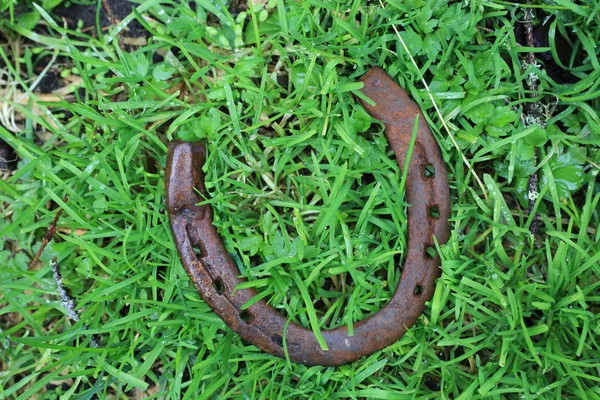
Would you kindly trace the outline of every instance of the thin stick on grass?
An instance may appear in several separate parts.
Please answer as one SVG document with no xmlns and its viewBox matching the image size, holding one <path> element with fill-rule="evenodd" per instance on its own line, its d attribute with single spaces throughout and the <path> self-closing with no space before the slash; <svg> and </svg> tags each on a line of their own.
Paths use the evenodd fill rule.
<svg viewBox="0 0 600 400">
<path fill-rule="evenodd" d="M 52 222 L 49 224 L 48 229 L 44 237 L 41 245 L 34 258 L 31 262 L 29 266 L 30 269 L 38 262 L 41 255 L 47 245 L 52 239 L 56 232 L 57 226 L 58 221 L 63 211 L 62 209 L 59 209 L 56 214 Z M 65 196 L 63 201 L 68 202 L 68 196 Z"/>
<path fill-rule="evenodd" d="M 529 214 L 531 214 L 536 202 L 538 190 L 538 181 L 537 168 L 530 176 L 528 182 L 528 208 Z M 525 12 L 525 26 L 527 42 L 527 46 L 531 48 L 535 48 L 535 44 L 532 21 L 532 11 L 528 9 Z M 538 90 L 537 79 L 536 75 L 530 74 L 530 78 L 527 81 L 530 91 L 528 95 L 529 98 L 535 98 Z M 527 111 L 530 117 L 535 117 L 539 112 L 537 111 L 538 103 L 534 102 L 528 104 Z M 530 232 L 535 239 L 538 233 L 538 223 L 535 214 L 530 226 Z M 526 64 L 531 67 L 536 65 L 535 54 L 531 51 L 527 53 Z M 537 165 L 538 155 L 537 147 L 534 148 L 533 160 Z"/>
<path fill-rule="evenodd" d="M 53 257 L 50 263 L 53 273 L 54 279 L 57 285 L 57 289 L 61 302 L 62 306 L 66 308 L 70 319 L 77 323 L 80 319 L 79 313 L 75 310 L 76 302 L 64 285 L 56 257 Z M 54 218 L 50 224 L 39 249 L 34 258 L 30 264 L 30 268 L 38 262 L 42 253 L 48 244 L 53 238 L 57 230 L 57 223 L 63 211 L 62 207 L 57 212 Z M 92 347 L 99 347 L 99 343 L 93 335 L 91 338 L 91 343 Z M 64 201 L 68 202 L 68 196 L 64 196 Z"/>
<path fill-rule="evenodd" d="M 57 286 L 57 290 L 59 294 L 62 307 L 65 307 L 68 313 L 68 318 L 72 320 L 76 323 L 79 322 L 80 318 L 79 312 L 76 309 L 76 304 L 75 300 L 65 286 L 63 282 L 62 275 L 60 271 L 56 257 L 53 257 L 50 263 Z M 91 339 L 91 346 L 95 348 L 101 347 L 98 341 L 92 334 Z M 83 326 L 87 329 L 86 325 Z"/>
<path fill-rule="evenodd" d="M 119 21 L 116 17 L 111 8 L 107 0 L 102 0 L 102 3 L 107 13 L 107 17 L 109 21 L 112 25 L 116 25 Z"/>
<path fill-rule="evenodd" d="M 54 278 L 57 284 L 57 290 L 59 294 L 62 306 L 67 309 L 69 318 L 76 322 L 80 321 L 79 313 L 75 309 L 75 302 L 73 298 L 65 287 L 62 280 L 62 276 L 59 269 L 56 257 L 53 257 L 50 263 L 53 273 Z"/>
</svg>

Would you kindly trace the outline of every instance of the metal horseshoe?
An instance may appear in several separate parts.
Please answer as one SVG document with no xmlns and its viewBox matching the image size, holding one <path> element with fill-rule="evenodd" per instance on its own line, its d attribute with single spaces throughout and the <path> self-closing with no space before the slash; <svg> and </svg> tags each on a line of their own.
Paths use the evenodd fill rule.
<svg viewBox="0 0 600 400">
<path fill-rule="evenodd" d="M 361 92 L 377 104 L 372 106 L 361 100 L 362 104 L 372 116 L 384 122 L 386 136 L 395 154 L 400 167 L 404 166 L 416 116 L 420 115 L 417 135 L 410 161 L 406 183 L 406 198 L 410 206 L 408 210 L 408 248 L 399 284 L 393 297 L 379 312 L 354 324 L 354 334 L 350 337 L 346 326 L 321 332 L 329 350 L 323 350 L 312 331 L 291 321 L 285 330 L 285 342 L 290 361 L 310 365 L 340 366 L 395 343 L 417 319 L 424 310 L 426 300 L 430 299 L 435 289 L 435 282 L 440 272 L 440 257 L 435 253 L 434 236 L 441 245 L 449 238 L 450 199 L 447 174 L 441 152 L 416 103 L 379 67 L 370 70 L 362 79 L 364 86 Z M 262 300 L 243 310 L 242 305 L 258 294 L 254 289 L 233 290 L 245 281 L 226 250 L 213 223 L 213 213 L 209 204 L 197 206 L 207 196 L 202 168 L 206 158 L 205 144 L 174 141 L 170 144 L 165 174 L 168 211 L 172 230 L 181 261 L 204 300 L 230 328 L 246 340 L 263 350 L 279 357 L 285 357 L 283 337 L 287 319 Z"/>
</svg>

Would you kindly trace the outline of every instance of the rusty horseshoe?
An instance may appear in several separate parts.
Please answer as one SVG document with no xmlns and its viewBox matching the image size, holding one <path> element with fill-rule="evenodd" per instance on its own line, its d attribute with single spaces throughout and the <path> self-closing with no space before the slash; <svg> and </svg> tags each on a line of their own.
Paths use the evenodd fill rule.
<svg viewBox="0 0 600 400">
<path fill-rule="evenodd" d="M 379 67 L 370 70 L 362 79 L 364 86 L 361 92 L 375 102 L 373 106 L 361 100 L 362 104 L 372 116 L 384 122 L 386 136 L 401 168 L 404 166 L 416 116 L 420 115 L 417 134 L 409 164 L 406 183 L 406 198 L 410 206 L 408 210 L 408 248 L 399 284 L 391 300 L 379 312 L 354 324 L 354 334 L 350 337 L 346 326 L 321 332 L 329 350 L 323 350 L 312 331 L 292 322 L 261 300 L 243 310 L 242 305 L 258 294 L 254 289 L 233 290 L 245 281 L 226 250 L 213 223 L 213 212 L 209 204 L 199 205 L 207 195 L 202 168 L 206 158 L 205 144 L 174 141 L 170 143 L 165 175 L 168 212 L 172 231 L 182 263 L 204 300 L 233 331 L 262 350 L 284 358 L 284 337 L 290 361 L 310 365 L 338 366 L 372 353 L 396 342 L 417 319 L 435 290 L 435 282 L 440 272 L 440 257 L 435 253 L 434 236 L 441 245 L 449 238 L 450 199 L 447 174 L 440 150 L 417 105 L 397 83 Z"/>
</svg>

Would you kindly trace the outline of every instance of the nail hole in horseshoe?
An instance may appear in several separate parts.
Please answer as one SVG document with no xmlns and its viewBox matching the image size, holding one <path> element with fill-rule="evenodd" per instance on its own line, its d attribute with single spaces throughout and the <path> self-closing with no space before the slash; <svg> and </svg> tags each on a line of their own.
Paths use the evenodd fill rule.
<svg viewBox="0 0 600 400">
<path fill-rule="evenodd" d="M 416 296 L 420 296 L 423 292 L 423 287 L 419 284 L 417 284 L 414 289 L 413 294 Z"/>
<path fill-rule="evenodd" d="M 246 310 L 243 310 L 239 312 L 239 316 L 242 321 L 246 324 L 251 324 L 254 318 L 254 317 L 250 312 Z"/>
<path fill-rule="evenodd" d="M 426 245 L 425 247 L 424 256 L 426 259 L 432 259 L 436 257 L 437 253 L 435 246 L 430 245 Z"/>
<path fill-rule="evenodd" d="M 425 179 L 431 179 L 435 177 L 435 167 L 430 163 L 422 165 L 421 166 L 421 174 L 424 180 Z"/>
<path fill-rule="evenodd" d="M 206 248 L 202 240 L 201 240 L 199 232 L 189 223 L 186 227 L 186 231 L 192 248 L 197 258 L 200 259 L 206 256 L 207 254 Z M 186 209 L 190 209 L 187 206 Z"/>
<path fill-rule="evenodd" d="M 225 285 L 223 281 L 220 277 L 216 277 L 218 278 L 215 278 L 212 285 L 213 285 L 213 287 L 217 293 L 217 294 L 222 295 L 225 289 Z"/>
<path fill-rule="evenodd" d="M 283 346 L 283 341 L 281 336 L 277 335 L 272 335 L 274 336 L 271 336 L 272 341 L 276 344 L 281 347 Z"/>
<path fill-rule="evenodd" d="M 428 218 L 437 219 L 441 216 L 440 215 L 439 209 L 437 205 L 428 205 L 427 208 L 427 212 Z"/>
</svg>

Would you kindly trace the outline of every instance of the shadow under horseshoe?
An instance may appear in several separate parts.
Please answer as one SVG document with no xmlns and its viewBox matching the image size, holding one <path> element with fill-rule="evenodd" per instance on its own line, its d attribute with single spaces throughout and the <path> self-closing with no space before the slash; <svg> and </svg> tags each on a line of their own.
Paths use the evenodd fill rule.
<svg viewBox="0 0 600 400">
<path fill-rule="evenodd" d="M 417 105 L 397 83 L 380 68 L 376 67 L 363 76 L 364 87 L 360 91 L 377 104 L 372 106 L 361 100 L 364 107 L 372 116 L 384 122 L 386 136 L 396 156 L 400 169 L 404 167 L 416 116 L 420 115 L 420 121 L 412 154 L 410 158 L 406 184 L 407 202 L 412 205 L 408 210 L 408 240 L 407 253 L 398 287 L 390 301 L 377 313 L 354 324 L 354 335 L 348 335 L 347 326 L 321 331 L 329 350 L 323 350 L 312 331 L 292 322 L 287 327 L 285 340 L 290 361 L 310 365 L 339 366 L 370 354 L 396 342 L 417 319 L 425 308 L 425 303 L 434 293 L 436 280 L 439 276 L 441 260 L 435 252 L 434 236 L 441 245 L 449 239 L 450 200 L 447 174 L 440 150 Z M 284 358 L 283 335 L 287 319 L 262 300 L 243 310 L 242 305 L 258 294 L 254 289 L 233 290 L 245 280 L 239 278 L 239 270 L 227 252 L 213 223 L 213 214 L 210 205 L 195 206 L 203 200 L 197 191 L 207 198 L 202 167 L 206 159 L 205 144 L 171 141 L 165 174 L 168 211 L 172 230 L 181 260 L 189 275 L 204 300 L 228 326 L 246 340 L 267 352 Z"/>
</svg>

